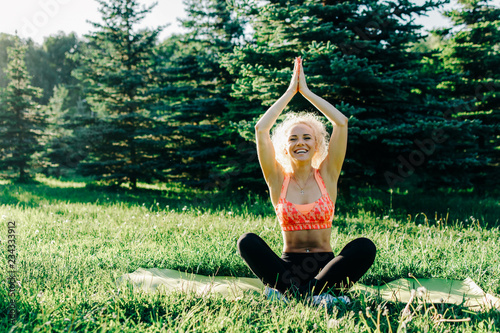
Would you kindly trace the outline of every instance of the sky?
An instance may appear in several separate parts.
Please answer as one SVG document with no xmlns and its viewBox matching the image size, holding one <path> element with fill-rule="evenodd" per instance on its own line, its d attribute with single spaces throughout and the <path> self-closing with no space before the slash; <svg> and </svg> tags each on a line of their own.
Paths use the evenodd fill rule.
<svg viewBox="0 0 500 333">
<path fill-rule="evenodd" d="M 56 34 L 60 31 L 67 33 L 74 31 L 80 37 L 92 30 L 92 25 L 86 21 L 100 22 L 100 16 L 97 2 L 93 0 L 11 0 L 3 2 L 0 13 L 0 32 L 11 34 L 17 32 L 20 37 L 33 39 L 37 44 L 42 44 L 45 37 Z M 180 31 L 180 25 L 176 18 L 185 17 L 184 6 L 181 0 L 158 0 L 158 4 L 148 16 L 143 21 L 142 27 L 156 27 L 162 25 L 169 24 L 160 35 L 160 39 L 164 39 L 173 33 Z M 424 25 L 425 29 L 448 26 L 450 22 L 437 11 L 432 13 L 427 17 L 421 17 L 417 19 L 417 23 Z M 151 5 L 155 0 L 139 0 L 140 4 Z M 413 0 L 421 4 L 425 0 Z M 494 3 L 500 5 L 500 0 L 494 0 Z"/>
<path fill-rule="evenodd" d="M 33 39 L 37 44 L 42 44 L 45 37 L 56 34 L 60 31 L 68 33 L 74 31 L 80 37 L 92 30 L 92 25 L 86 21 L 100 22 L 99 4 L 93 0 L 9 0 L 2 3 L 0 14 L 0 32 L 15 34 L 16 29 L 20 37 Z M 158 0 L 158 5 L 146 16 L 141 27 L 157 27 L 161 25 L 169 24 L 160 37 L 162 39 L 179 30 L 181 25 L 177 22 L 177 17 L 185 17 L 182 0 Z M 138 0 L 142 4 L 148 6 L 156 1 L 150 0 Z"/>
</svg>

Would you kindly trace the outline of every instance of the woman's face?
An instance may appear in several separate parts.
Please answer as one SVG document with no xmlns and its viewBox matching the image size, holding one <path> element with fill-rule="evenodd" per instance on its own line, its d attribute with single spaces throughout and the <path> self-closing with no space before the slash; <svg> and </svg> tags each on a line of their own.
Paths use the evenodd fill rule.
<svg viewBox="0 0 500 333">
<path fill-rule="evenodd" d="M 293 159 L 304 161 L 307 160 L 311 160 L 316 152 L 316 140 L 312 128 L 307 125 L 303 124 L 297 124 L 290 128 L 288 136 L 287 146 L 286 151 L 289 156 Z"/>
</svg>

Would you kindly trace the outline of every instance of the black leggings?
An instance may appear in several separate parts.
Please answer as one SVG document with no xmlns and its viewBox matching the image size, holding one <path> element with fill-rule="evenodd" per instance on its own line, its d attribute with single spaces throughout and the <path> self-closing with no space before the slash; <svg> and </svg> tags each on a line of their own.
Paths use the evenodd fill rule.
<svg viewBox="0 0 500 333">
<path fill-rule="evenodd" d="M 241 256 L 253 272 L 263 283 L 284 293 L 288 291 L 302 295 L 312 294 L 316 295 L 328 291 L 335 294 L 349 287 L 363 276 L 373 263 L 376 255 L 376 248 L 372 241 L 366 238 L 358 238 L 348 243 L 337 256 L 330 252 L 308 253 L 283 253 L 280 259 L 262 239 L 254 233 L 245 233 L 238 241 L 237 245 Z"/>
</svg>

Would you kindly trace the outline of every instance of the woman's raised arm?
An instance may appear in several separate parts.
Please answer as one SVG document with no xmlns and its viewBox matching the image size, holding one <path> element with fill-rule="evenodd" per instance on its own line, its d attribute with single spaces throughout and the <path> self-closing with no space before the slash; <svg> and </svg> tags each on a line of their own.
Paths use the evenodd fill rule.
<svg viewBox="0 0 500 333">
<path fill-rule="evenodd" d="M 340 175 L 343 162 L 345 157 L 347 145 L 348 125 L 348 118 L 345 116 L 336 108 L 331 104 L 322 98 L 311 92 L 307 86 L 302 64 L 302 61 L 299 57 L 299 92 L 319 110 L 324 114 L 333 125 L 333 130 L 331 136 L 327 155 L 320 168 L 327 172 L 331 177 L 337 180 Z"/>
<path fill-rule="evenodd" d="M 281 178 L 282 171 L 276 160 L 274 147 L 271 140 L 270 131 L 272 127 L 281 113 L 293 97 L 299 90 L 299 58 L 296 57 L 291 82 L 287 90 L 266 112 L 260 119 L 255 126 L 255 130 L 258 156 L 261 167 L 266 181 L 268 185 L 274 180 Z"/>
</svg>

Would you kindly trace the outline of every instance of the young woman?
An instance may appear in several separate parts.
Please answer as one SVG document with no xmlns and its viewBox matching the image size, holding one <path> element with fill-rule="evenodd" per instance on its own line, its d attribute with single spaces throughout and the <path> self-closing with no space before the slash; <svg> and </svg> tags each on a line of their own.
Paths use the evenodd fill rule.
<svg viewBox="0 0 500 333">
<path fill-rule="evenodd" d="M 266 288 L 266 295 L 279 298 L 284 297 L 281 293 L 309 297 L 315 302 L 323 300 L 334 302 L 336 298 L 324 292 L 329 291 L 337 294 L 361 278 L 373 263 L 376 252 L 375 245 L 369 239 L 359 238 L 348 243 L 338 255 L 334 255 L 330 243 L 332 222 L 337 194 L 337 184 L 346 152 L 348 119 L 332 105 L 309 90 L 307 86 L 300 56 L 295 59 L 294 69 L 289 89 L 267 111 L 255 126 L 259 161 L 281 226 L 284 244 L 281 258 L 277 256 L 259 236 L 253 233 L 245 233 L 238 241 L 238 248 L 242 257 L 251 269 L 267 286 L 275 289 Z M 271 138 L 270 131 L 282 111 L 298 91 L 317 108 L 334 126 L 329 142 L 324 124 L 312 113 L 289 114 L 288 118 L 275 129 Z"/>
</svg>

